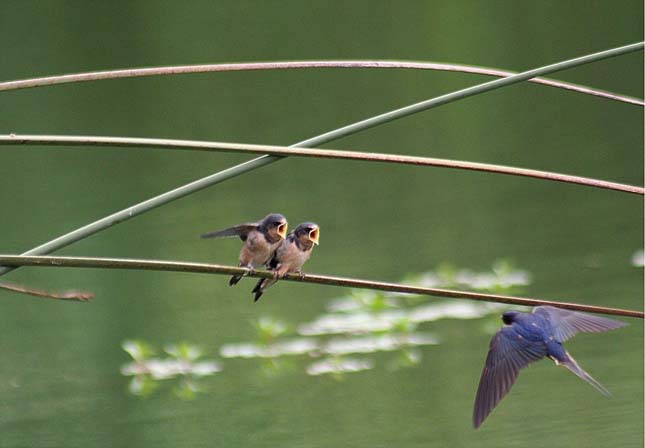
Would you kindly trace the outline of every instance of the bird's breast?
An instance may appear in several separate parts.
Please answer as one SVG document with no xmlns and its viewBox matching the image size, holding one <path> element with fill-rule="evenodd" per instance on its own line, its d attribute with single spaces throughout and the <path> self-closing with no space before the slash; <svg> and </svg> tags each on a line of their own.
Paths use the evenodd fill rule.
<svg viewBox="0 0 645 448">
<path fill-rule="evenodd" d="M 251 231 L 240 253 L 240 258 L 243 263 L 250 263 L 256 266 L 266 263 L 273 253 L 277 244 L 270 244 L 259 231 Z"/>
<path fill-rule="evenodd" d="M 281 265 L 287 267 L 289 272 L 300 270 L 300 269 L 308 259 L 310 255 L 310 251 L 303 251 L 298 248 L 295 244 L 288 244 L 278 255 L 279 261 Z"/>
</svg>

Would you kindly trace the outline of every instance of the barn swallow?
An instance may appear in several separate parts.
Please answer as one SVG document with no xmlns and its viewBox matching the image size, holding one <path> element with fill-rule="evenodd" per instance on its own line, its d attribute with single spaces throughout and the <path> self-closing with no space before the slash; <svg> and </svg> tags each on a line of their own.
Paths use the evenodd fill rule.
<svg viewBox="0 0 645 448">
<path fill-rule="evenodd" d="M 475 428 L 479 427 L 495 407 L 511 389 L 521 369 L 538 360 L 547 357 L 554 361 L 556 365 L 561 365 L 591 385 L 604 395 L 609 396 L 609 391 L 580 367 L 573 357 L 566 351 L 562 344 L 579 332 L 595 333 L 607 331 L 626 326 L 624 322 L 548 306 L 539 306 L 534 308 L 532 313 L 509 311 L 503 313 L 502 319 L 505 324 L 492 339 L 475 400 L 473 415 L 473 424 Z"/>
<path fill-rule="evenodd" d="M 284 240 L 277 249 L 268 264 L 268 269 L 274 272 L 274 278 L 266 279 L 267 278 L 260 279 L 252 291 L 255 295 L 255 301 L 257 302 L 267 288 L 276 282 L 278 278 L 282 278 L 288 273 L 297 272 L 301 273 L 302 266 L 310 258 L 314 246 L 319 244 L 320 229 L 317 224 L 310 222 L 306 222 L 298 225 Z"/>
<path fill-rule="evenodd" d="M 259 222 L 251 223 L 244 223 L 223 230 L 206 233 L 200 236 L 204 238 L 233 237 L 238 236 L 244 243 L 240 252 L 239 260 L 240 260 L 239 266 L 248 268 L 252 273 L 255 267 L 264 265 L 270 260 L 274 253 L 286 236 L 288 225 L 286 218 L 280 214 L 269 214 Z M 241 275 L 234 275 L 229 282 L 230 287 L 237 284 L 242 277 Z"/>
</svg>

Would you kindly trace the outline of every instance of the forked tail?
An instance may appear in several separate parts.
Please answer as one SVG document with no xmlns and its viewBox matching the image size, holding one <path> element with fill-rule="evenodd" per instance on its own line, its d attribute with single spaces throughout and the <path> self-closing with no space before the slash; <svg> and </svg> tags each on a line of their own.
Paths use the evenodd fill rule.
<svg viewBox="0 0 645 448">
<path fill-rule="evenodd" d="M 253 294 L 255 294 L 254 301 L 257 302 L 260 298 L 262 295 L 264 291 L 264 289 L 263 285 L 266 279 L 262 278 L 256 284 L 252 291 Z"/>
<path fill-rule="evenodd" d="M 235 275 L 234 277 L 233 275 L 229 281 L 229 286 L 233 286 L 237 284 L 242 278 L 242 276 L 240 275 Z"/>
<path fill-rule="evenodd" d="M 254 301 L 257 302 L 263 294 L 265 290 L 276 282 L 276 279 L 266 278 L 261 278 L 256 284 L 252 291 L 253 294 L 255 294 Z"/>
<path fill-rule="evenodd" d="M 577 376 L 590 384 L 601 393 L 609 398 L 612 394 L 600 383 L 596 380 L 583 369 L 579 366 L 573 357 L 567 353 L 568 360 L 564 362 L 560 362 L 559 364 L 565 367 Z"/>
</svg>

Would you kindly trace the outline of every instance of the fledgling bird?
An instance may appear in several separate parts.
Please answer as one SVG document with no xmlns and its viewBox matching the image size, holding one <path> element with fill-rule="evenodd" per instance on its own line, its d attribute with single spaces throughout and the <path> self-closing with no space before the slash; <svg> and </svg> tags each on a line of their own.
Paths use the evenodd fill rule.
<svg viewBox="0 0 645 448">
<path fill-rule="evenodd" d="M 255 295 L 255 301 L 257 302 L 267 288 L 274 284 L 278 278 L 284 277 L 287 273 L 300 272 L 305 262 L 310 258 L 314 246 L 319 244 L 320 229 L 318 225 L 312 222 L 306 222 L 300 224 L 284 239 L 267 265 L 269 269 L 274 272 L 274 278 L 268 279 L 260 279 L 252 291 Z"/>
<path fill-rule="evenodd" d="M 201 235 L 202 238 L 234 237 L 238 236 L 244 243 L 240 252 L 239 259 L 239 266 L 248 268 L 252 273 L 255 267 L 264 265 L 269 261 L 286 236 L 288 225 L 286 218 L 280 214 L 269 214 L 259 222 L 251 223 L 244 223 L 222 230 L 210 232 Z M 234 275 L 229 282 L 230 287 L 237 284 L 242 277 L 241 275 Z"/>
<path fill-rule="evenodd" d="M 595 333 L 608 331 L 626 326 L 624 322 L 578 312 L 547 306 L 539 306 L 534 308 L 532 313 L 509 311 L 503 313 L 502 318 L 505 324 L 491 340 L 490 347 L 480 381 L 475 401 L 473 415 L 473 424 L 475 428 L 479 427 L 495 407 L 511 389 L 521 369 L 538 360 L 547 357 L 554 361 L 556 365 L 562 365 L 595 388 L 604 395 L 609 396 L 609 391 L 581 368 L 575 360 L 561 344 L 579 332 Z"/>
</svg>

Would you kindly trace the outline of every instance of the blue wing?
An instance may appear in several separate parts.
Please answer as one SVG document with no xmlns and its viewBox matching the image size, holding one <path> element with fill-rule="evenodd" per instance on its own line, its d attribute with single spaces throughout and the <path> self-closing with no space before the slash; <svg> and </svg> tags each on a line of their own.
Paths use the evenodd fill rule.
<svg viewBox="0 0 645 448">
<path fill-rule="evenodd" d="M 492 340 L 480 381 L 475 401 L 473 415 L 473 424 L 475 428 L 479 427 L 495 407 L 510 390 L 516 379 L 520 370 L 532 362 L 539 360 L 545 356 L 547 352 L 545 343 L 528 341 L 515 331 L 512 326 L 505 326 L 497 333 Z"/>
<path fill-rule="evenodd" d="M 628 325 L 621 321 L 583 313 L 559 308 L 548 306 L 540 306 L 533 309 L 533 313 L 537 315 L 541 315 L 549 321 L 553 335 L 558 342 L 563 342 L 569 339 L 579 332 L 586 332 L 590 333 L 603 332 L 623 327 Z"/>
</svg>

